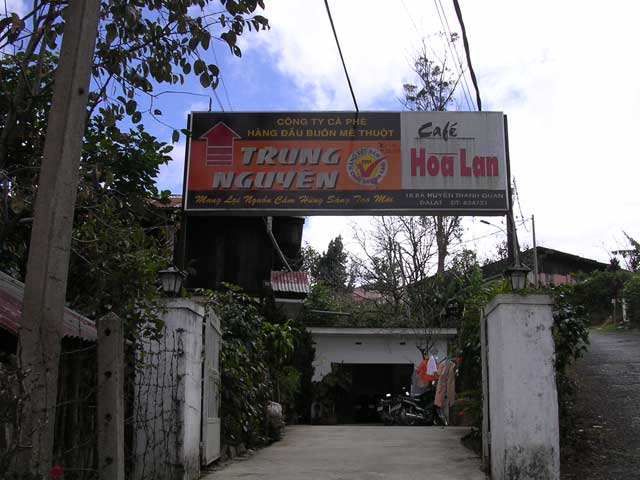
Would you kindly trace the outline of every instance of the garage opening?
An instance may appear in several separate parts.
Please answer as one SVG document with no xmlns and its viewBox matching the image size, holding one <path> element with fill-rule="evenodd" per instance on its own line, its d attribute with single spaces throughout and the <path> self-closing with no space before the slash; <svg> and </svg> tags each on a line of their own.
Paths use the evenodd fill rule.
<svg viewBox="0 0 640 480">
<path fill-rule="evenodd" d="M 376 409 L 379 399 L 388 393 L 394 394 L 401 394 L 405 391 L 410 391 L 412 374 L 414 366 L 410 364 L 339 364 L 342 369 L 350 374 L 352 380 L 351 389 L 336 400 L 336 414 L 338 423 L 381 423 L 382 421 Z"/>
</svg>

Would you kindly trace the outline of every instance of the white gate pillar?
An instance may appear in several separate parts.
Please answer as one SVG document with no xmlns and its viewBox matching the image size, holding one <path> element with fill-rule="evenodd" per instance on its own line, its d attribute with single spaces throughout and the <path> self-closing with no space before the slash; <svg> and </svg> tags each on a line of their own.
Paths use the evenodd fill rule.
<svg viewBox="0 0 640 480">
<path fill-rule="evenodd" d="M 159 317 L 165 323 L 157 338 L 143 338 L 139 342 L 136 358 L 134 413 L 135 445 L 135 480 L 194 480 L 200 477 L 200 430 L 201 426 L 203 322 L 205 311 L 203 307 L 187 298 L 166 299 Z"/>
<path fill-rule="evenodd" d="M 489 445 L 492 480 L 558 480 L 560 472 L 559 451 L 559 431 L 557 391 L 555 382 L 552 301 L 548 295 L 527 295 L 503 294 L 497 296 L 485 309 L 486 348 L 488 413 Z"/>
</svg>

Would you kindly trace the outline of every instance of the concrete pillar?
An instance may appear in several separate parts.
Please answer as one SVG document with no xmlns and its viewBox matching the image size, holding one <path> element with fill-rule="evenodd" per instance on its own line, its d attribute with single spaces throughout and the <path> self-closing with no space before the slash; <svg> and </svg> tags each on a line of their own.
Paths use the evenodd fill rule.
<svg viewBox="0 0 640 480">
<path fill-rule="evenodd" d="M 559 452 L 559 430 L 557 392 L 555 382 L 552 301 L 547 295 L 526 295 L 505 294 L 497 296 L 485 309 L 486 325 L 486 360 L 487 364 L 489 446 L 492 480 L 558 480 L 560 475 Z"/>
<path fill-rule="evenodd" d="M 97 355 L 97 386 L 98 390 L 97 403 L 98 468 L 100 480 L 125 480 L 124 430 L 125 420 L 124 395 L 124 367 L 125 363 L 124 348 L 124 329 L 122 320 L 113 311 L 99 319 L 97 327 L 98 332 Z"/>
<path fill-rule="evenodd" d="M 135 480 L 194 480 L 200 477 L 200 432 L 202 417 L 202 376 L 203 320 L 205 312 L 203 307 L 188 299 L 171 299 L 166 301 L 160 316 L 164 324 L 161 336 L 141 341 L 137 355 L 135 395 L 134 404 L 134 425 L 136 430 L 135 461 Z"/>
</svg>

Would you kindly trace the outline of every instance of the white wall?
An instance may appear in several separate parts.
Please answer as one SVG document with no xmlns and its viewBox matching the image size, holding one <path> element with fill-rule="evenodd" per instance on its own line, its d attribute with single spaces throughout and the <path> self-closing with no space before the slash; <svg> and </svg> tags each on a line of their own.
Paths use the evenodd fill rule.
<svg viewBox="0 0 640 480">
<path fill-rule="evenodd" d="M 402 333 L 397 330 L 386 330 L 393 333 L 385 333 L 385 329 L 368 329 L 310 328 L 315 344 L 315 357 L 313 365 L 315 369 L 313 380 L 318 381 L 331 371 L 331 363 L 364 364 L 413 364 L 417 366 L 423 358 L 416 346 L 417 335 L 409 329 Z M 447 336 L 451 336 L 455 330 L 448 330 L 446 334 L 436 336 L 435 346 L 431 353 L 440 357 L 447 356 Z M 360 346 L 355 342 L 361 342 Z"/>
</svg>

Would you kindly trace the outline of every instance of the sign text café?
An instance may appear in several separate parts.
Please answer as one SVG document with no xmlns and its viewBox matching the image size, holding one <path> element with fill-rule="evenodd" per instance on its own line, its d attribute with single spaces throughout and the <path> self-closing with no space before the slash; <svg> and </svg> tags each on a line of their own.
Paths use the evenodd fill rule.
<svg viewBox="0 0 640 480">
<path fill-rule="evenodd" d="M 476 214 L 480 215 L 503 214 L 508 210 L 507 177 L 503 114 L 496 112 L 323 112 L 237 113 L 193 112 L 189 121 L 191 136 L 187 151 L 185 209 L 191 212 L 313 215 L 324 214 Z"/>
</svg>

